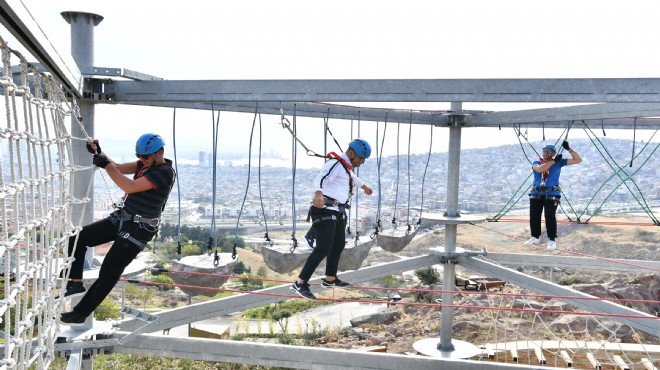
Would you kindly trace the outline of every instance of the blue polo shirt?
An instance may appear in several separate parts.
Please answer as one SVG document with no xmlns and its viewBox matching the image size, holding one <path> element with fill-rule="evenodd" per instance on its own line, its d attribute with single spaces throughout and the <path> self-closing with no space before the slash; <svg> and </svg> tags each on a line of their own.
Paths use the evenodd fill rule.
<svg viewBox="0 0 660 370">
<path fill-rule="evenodd" d="M 562 158 L 559 163 L 554 163 L 550 169 L 547 177 L 545 182 L 546 192 L 541 192 L 533 188 L 529 195 L 537 195 L 560 196 L 561 192 L 558 190 L 552 190 L 552 187 L 559 186 L 559 179 L 562 167 L 567 165 L 568 158 Z M 540 173 L 533 170 L 534 179 L 533 180 L 533 184 L 536 188 L 541 186 L 542 178 L 543 173 Z M 532 167 L 536 165 L 541 165 L 541 160 L 533 161 Z"/>
</svg>

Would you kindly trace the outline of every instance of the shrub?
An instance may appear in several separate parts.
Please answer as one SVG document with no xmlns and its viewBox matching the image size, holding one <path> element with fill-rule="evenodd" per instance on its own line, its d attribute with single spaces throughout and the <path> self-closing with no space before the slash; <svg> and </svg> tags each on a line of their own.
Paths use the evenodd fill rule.
<svg viewBox="0 0 660 370">
<path fill-rule="evenodd" d="M 422 268 L 414 271 L 415 276 L 423 283 L 421 284 L 429 285 L 437 284 L 440 280 L 440 274 L 435 268 L 431 267 L 425 267 L 427 268 Z"/>
</svg>

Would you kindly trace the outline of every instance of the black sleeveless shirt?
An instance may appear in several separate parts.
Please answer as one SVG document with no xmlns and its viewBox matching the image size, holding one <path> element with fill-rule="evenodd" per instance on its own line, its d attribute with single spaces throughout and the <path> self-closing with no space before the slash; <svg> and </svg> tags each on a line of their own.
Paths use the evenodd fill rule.
<svg viewBox="0 0 660 370">
<path fill-rule="evenodd" d="M 124 210 L 128 213 L 134 215 L 139 215 L 150 218 L 160 218 L 176 178 L 176 174 L 172 166 L 172 161 L 165 158 L 165 163 L 145 168 L 141 161 L 138 161 L 138 166 L 133 177 L 134 181 L 142 177 L 146 177 L 149 182 L 153 184 L 154 188 L 146 191 L 133 193 L 125 196 L 124 203 Z"/>
</svg>

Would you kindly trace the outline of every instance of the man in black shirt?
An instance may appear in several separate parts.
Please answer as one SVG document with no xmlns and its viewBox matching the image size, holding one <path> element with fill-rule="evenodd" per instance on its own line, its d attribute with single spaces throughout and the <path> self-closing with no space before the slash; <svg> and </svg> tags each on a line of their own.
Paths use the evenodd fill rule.
<svg viewBox="0 0 660 370">
<path fill-rule="evenodd" d="M 66 288 L 65 297 L 84 294 L 80 302 L 69 312 L 61 313 L 61 322 L 71 325 L 82 325 L 86 319 L 106 297 L 117 283 L 124 270 L 144 248 L 157 232 L 161 216 L 176 177 L 171 160 L 164 158 L 164 140 L 157 134 L 148 133 L 141 136 L 136 143 L 136 155 L 139 160 L 121 164 L 117 164 L 108 158 L 101 150 L 98 141 L 88 141 L 87 148 L 93 155 L 93 164 L 105 170 L 114 183 L 124 191 L 125 195 L 117 210 L 108 217 L 84 226 L 77 238 L 72 236 L 69 240 L 68 255 L 74 258 Z M 113 241 L 112 246 L 103 261 L 98 278 L 87 292 L 82 282 L 84 261 L 87 247 L 92 247 Z M 124 174 L 133 174 L 133 178 L 128 178 Z"/>
</svg>

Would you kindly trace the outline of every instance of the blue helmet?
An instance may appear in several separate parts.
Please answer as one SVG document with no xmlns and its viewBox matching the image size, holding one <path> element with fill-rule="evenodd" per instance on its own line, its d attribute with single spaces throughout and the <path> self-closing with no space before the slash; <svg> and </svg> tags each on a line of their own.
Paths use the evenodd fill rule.
<svg viewBox="0 0 660 370">
<path fill-rule="evenodd" d="M 135 150 L 137 155 L 145 155 L 152 154 L 164 147 L 165 143 L 160 135 L 151 133 L 147 133 L 139 137 L 136 143 L 136 148 Z"/>
<path fill-rule="evenodd" d="M 356 154 L 360 157 L 365 158 L 365 159 L 370 157 L 371 153 L 371 148 L 369 144 L 366 140 L 358 138 L 352 141 L 348 144 L 349 148 L 353 149 Z"/>
<path fill-rule="evenodd" d="M 557 151 L 555 145 L 549 144 L 545 146 L 544 145 L 543 149 L 549 149 L 556 153 Z"/>
</svg>

